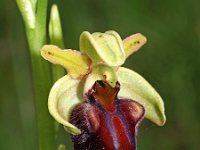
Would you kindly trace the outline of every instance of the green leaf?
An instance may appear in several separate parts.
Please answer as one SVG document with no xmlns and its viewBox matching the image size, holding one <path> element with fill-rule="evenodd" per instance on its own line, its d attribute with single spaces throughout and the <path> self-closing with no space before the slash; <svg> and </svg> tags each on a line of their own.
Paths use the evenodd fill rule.
<svg viewBox="0 0 200 150">
<path fill-rule="evenodd" d="M 41 54 L 44 58 L 52 63 L 61 65 L 66 68 L 70 76 L 75 79 L 79 79 L 83 77 L 89 73 L 90 69 L 90 65 L 91 61 L 90 60 L 87 56 L 82 54 L 78 51 L 69 49 L 67 50 L 62 50 L 56 46 L 52 45 L 44 45 L 41 50 Z"/>
<path fill-rule="evenodd" d="M 152 86 L 141 76 L 137 73 L 131 70 L 121 67 L 120 67 L 117 72 L 118 81 L 120 82 L 121 86 L 119 93 L 119 97 L 128 98 L 129 98 L 138 102 L 144 106 L 145 110 L 145 117 L 160 126 L 164 125 L 164 124 L 166 120 L 164 109 L 164 103 L 161 97 L 160 96 Z"/>
<path fill-rule="evenodd" d="M 135 34 L 134 34 L 128 37 L 123 40 L 123 44 L 126 56 L 126 58 L 137 51 L 145 44 L 147 40 L 146 37 L 139 33 Z"/>
<path fill-rule="evenodd" d="M 94 64 L 102 63 L 102 62 L 110 66 L 119 66 L 123 64 L 125 60 L 125 53 L 123 48 L 123 44 L 121 39 L 119 35 L 114 31 L 108 31 L 104 33 L 96 32 L 92 34 L 90 34 L 90 33 L 86 31 L 82 33 L 80 37 L 80 50 L 88 55 L 92 60 Z"/>
<path fill-rule="evenodd" d="M 32 7 L 33 12 L 36 12 L 36 5 L 38 0 L 30 0 Z"/>
<path fill-rule="evenodd" d="M 63 37 L 62 29 L 60 20 L 59 13 L 57 5 L 54 4 L 51 9 L 50 19 L 49 26 L 49 31 L 50 43 L 58 46 L 62 48 L 64 48 L 64 44 Z M 57 65 L 53 65 L 52 67 L 53 77 L 53 82 L 57 81 L 57 80 L 63 76 L 64 76 L 65 72 L 65 69 L 64 71 L 63 67 Z"/>
<path fill-rule="evenodd" d="M 82 96 L 83 90 L 82 92 L 84 82 L 79 80 L 73 80 L 68 74 L 57 81 L 53 86 L 50 92 L 48 102 L 48 106 L 50 114 L 54 117 L 55 120 L 65 126 L 65 129 L 72 134 L 80 134 L 80 130 L 70 123 L 69 122 L 71 111 L 73 107 L 77 104 L 81 102 L 83 102 L 83 94 Z"/>
<path fill-rule="evenodd" d="M 54 44 L 62 48 L 64 48 L 63 36 L 62 29 L 61 25 L 60 18 L 58 10 L 57 5 L 54 4 L 51 9 L 50 19 L 49 26 L 49 35 L 51 43 L 52 44 Z"/>
<path fill-rule="evenodd" d="M 28 0 L 16 0 L 18 6 L 23 18 L 25 23 L 27 26 L 28 27 L 32 29 L 35 28 L 35 13 L 33 9 L 35 6 L 31 6 L 34 4 L 32 1 Z"/>
<path fill-rule="evenodd" d="M 35 110 L 37 118 L 38 140 L 38 148 L 36 149 L 45 150 L 54 150 L 56 147 L 54 127 L 54 122 L 52 118 L 50 116 L 46 105 L 47 101 L 47 97 L 51 84 L 50 71 L 49 64 L 44 61 L 41 57 L 40 53 L 40 49 L 46 42 L 46 23 L 47 17 L 46 19 L 47 13 L 47 0 L 37 0 L 37 2 L 33 0 L 17 0 L 17 3 L 25 23 L 26 31 L 27 38 L 30 50 L 32 65 L 32 70 L 33 86 L 34 94 Z M 35 9 L 37 6 L 37 12 Z"/>
</svg>

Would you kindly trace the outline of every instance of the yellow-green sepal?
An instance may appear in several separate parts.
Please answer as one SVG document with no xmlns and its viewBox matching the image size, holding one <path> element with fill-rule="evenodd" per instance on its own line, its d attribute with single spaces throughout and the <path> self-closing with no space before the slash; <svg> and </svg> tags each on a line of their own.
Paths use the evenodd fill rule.
<svg viewBox="0 0 200 150">
<path fill-rule="evenodd" d="M 114 31 L 108 31 L 104 33 L 96 32 L 92 34 L 90 34 L 90 33 L 86 31 L 82 33 L 80 37 L 80 50 L 88 55 L 92 60 L 95 65 L 99 63 L 104 63 L 110 66 L 119 66 L 123 64 L 125 60 L 125 54 L 122 41 L 119 35 Z"/>
<path fill-rule="evenodd" d="M 125 67 L 120 67 L 117 72 L 118 81 L 119 81 L 121 85 L 120 90 L 118 96 L 124 98 L 129 98 L 138 102 L 144 106 L 145 110 L 145 117 L 160 126 L 161 126 L 165 124 L 166 120 L 164 105 L 164 103 L 162 99 L 155 89 L 141 76 L 137 73 L 129 69 L 123 68 Z"/>
<path fill-rule="evenodd" d="M 128 37 L 123 40 L 123 45 L 125 52 L 126 58 L 137 51 L 145 44 L 147 40 L 145 36 L 140 33 L 135 33 L 137 34 L 134 34 Z"/>
<path fill-rule="evenodd" d="M 48 108 L 50 113 L 56 121 L 65 126 L 65 130 L 72 134 L 79 134 L 81 133 L 80 129 L 79 129 L 73 125 L 69 122 L 71 112 L 75 105 L 79 104 L 79 103 L 83 102 L 83 96 L 82 98 L 83 88 L 83 81 L 79 80 L 73 80 L 69 75 L 65 75 L 65 76 L 59 79 L 53 86 L 50 92 L 48 100 Z"/>
<path fill-rule="evenodd" d="M 41 50 L 41 54 L 44 58 L 52 63 L 62 65 L 66 70 L 67 68 L 68 73 L 72 78 L 76 79 L 80 79 L 89 73 L 90 69 L 91 60 L 85 55 L 81 53 L 78 51 L 69 49 L 65 50 L 62 50 L 58 47 L 53 45 L 44 45 Z"/>
</svg>

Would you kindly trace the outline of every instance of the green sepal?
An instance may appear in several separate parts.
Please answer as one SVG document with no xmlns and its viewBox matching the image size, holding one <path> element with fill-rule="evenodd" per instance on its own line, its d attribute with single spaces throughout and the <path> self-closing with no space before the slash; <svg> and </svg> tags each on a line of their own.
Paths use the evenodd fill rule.
<svg viewBox="0 0 200 150">
<path fill-rule="evenodd" d="M 88 55 L 92 60 L 95 65 L 100 63 L 104 63 L 110 66 L 119 66 L 123 64 L 125 60 L 125 54 L 122 41 L 119 35 L 114 31 L 108 31 L 104 33 L 96 32 L 92 34 L 90 34 L 90 33 L 86 31 L 82 33 L 80 37 L 80 50 Z"/>
<path fill-rule="evenodd" d="M 125 98 L 129 98 L 138 102 L 144 106 L 145 110 L 145 117 L 160 126 L 165 125 L 166 119 L 164 107 L 164 103 L 162 99 L 155 89 L 141 76 L 137 73 L 129 69 L 122 67 L 120 67 L 117 72 L 118 81 L 119 81 L 121 86 L 120 89 L 118 96 L 121 97 Z"/>
<path fill-rule="evenodd" d="M 48 100 L 48 108 L 50 113 L 54 118 L 56 121 L 65 126 L 65 130 L 72 134 L 80 134 L 80 130 L 69 122 L 71 112 L 75 105 L 84 101 L 82 96 L 83 90 L 82 92 L 83 86 L 83 82 L 79 80 L 73 80 L 69 75 L 65 75 L 65 76 L 59 79 L 53 86 L 50 92 Z"/>
</svg>

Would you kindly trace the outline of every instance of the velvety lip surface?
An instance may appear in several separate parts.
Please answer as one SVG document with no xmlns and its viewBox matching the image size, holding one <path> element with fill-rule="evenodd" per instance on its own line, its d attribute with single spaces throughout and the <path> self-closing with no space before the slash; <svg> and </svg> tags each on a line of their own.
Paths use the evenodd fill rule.
<svg viewBox="0 0 200 150">
<path fill-rule="evenodd" d="M 73 109 L 71 116 L 71 123 L 81 129 L 81 134 L 72 136 L 72 140 L 74 143 L 74 149 L 76 150 L 80 149 L 85 150 L 85 149 L 92 150 L 99 150 L 103 149 L 110 150 L 136 150 L 136 145 L 135 139 L 137 132 L 137 128 L 138 124 L 142 119 L 144 115 L 144 110 L 143 106 L 136 102 L 132 100 L 124 99 L 118 99 L 117 94 L 120 88 L 119 82 L 115 88 L 110 87 L 109 85 L 101 81 L 97 81 L 92 88 L 86 95 L 86 102 L 78 105 Z"/>
</svg>

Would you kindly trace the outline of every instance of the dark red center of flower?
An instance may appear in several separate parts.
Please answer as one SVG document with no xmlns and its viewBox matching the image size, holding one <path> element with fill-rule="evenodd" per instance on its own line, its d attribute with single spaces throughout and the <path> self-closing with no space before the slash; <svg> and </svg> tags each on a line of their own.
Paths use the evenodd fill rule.
<svg viewBox="0 0 200 150">
<path fill-rule="evenodd" d="M 138 123 L 141 121 L 144 115 L 144 110 L 143 106 L 136 102 L 132 100 L 128 99 L 118 99 L 117 95 L 120 89 L 120 85 L 118 82 L 115 88 L 113 88 L 108 84 L 102 81 L 96 81 L 94 85 L 88 92 L 85 97 L 86 101 L 83 103 L 76 106 L 73 110 L 71 116 L 71 123 L 81 129 L 81 134 L 72 136 L 72 140 L 74 143 L 74 149 L 77 150 L 135 150 L 136 148 L 135 135 L 136 137 Z"/>
</svg>

